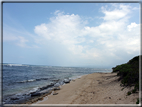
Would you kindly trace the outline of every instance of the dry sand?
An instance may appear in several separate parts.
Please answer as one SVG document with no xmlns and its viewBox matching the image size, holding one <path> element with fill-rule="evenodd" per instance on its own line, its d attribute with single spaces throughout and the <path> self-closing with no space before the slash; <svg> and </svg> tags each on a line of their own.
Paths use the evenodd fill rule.
<svg viewBox="0 0 142 107">
<path fill-rule="evenodd" d="M 51 95 L 46 98 L 42 101 L 37 102 L 36 104 L 136 104 L 137 98 L 139 97 L 139 93 L 135 93 L 128 96 L 127 97 L 127 93 L 128 91 L 133 89 L 132 87 L 130 88 L 125 88 L 122 90 L 123 87 L 120 86 L 120 82 L 117 80 L 118 78 L 116 75 L 116 73 L 92 73 L 94 74 L 85 75 L 67 84 L 62 86 L 60 91 L 59 89 L 53 93 L 57 93 L 57 95 Z"/>
</svg>

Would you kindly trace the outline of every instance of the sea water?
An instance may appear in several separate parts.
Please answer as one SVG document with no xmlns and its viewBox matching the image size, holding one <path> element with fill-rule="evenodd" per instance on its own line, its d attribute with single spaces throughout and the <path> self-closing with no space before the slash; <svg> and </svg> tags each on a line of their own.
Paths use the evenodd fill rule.
<svg viewBox="0 0 142 107">
<path fill-rule="evenodd" d="M 51 66 L 47 66 L 31 65 L 13 64 L 3 64 L 2 75 L 2 86 L 3 102 L 12 103 L 10 100 L 7 100 L 9 98 L 9 99 L 15 95 L 18 96 L 22 95 L 36 91 L 41 87 L 43 87 L 51 84 L 52 83 L 58 82 L 60 85 L 64 85 L 62 84 L 61 84 L 64 79 L 75 79 L 83 75 L 98 72 L 110 72 L 113 70 L 111 69 L 98 69 L 94 68 L 76 67 L 67 67 Z"/>
</svg>

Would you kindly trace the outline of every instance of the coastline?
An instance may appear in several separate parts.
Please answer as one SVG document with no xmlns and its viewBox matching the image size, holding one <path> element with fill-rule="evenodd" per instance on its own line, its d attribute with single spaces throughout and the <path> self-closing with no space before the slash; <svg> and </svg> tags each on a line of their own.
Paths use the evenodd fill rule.
<svg viewBox="0 0 142 107">
<path fill-rule="evenodd" d="M 53 90 L 52 91 L 41 96 L 38 96 L 24 103 L 20 104 L 4 104 L 4 106 L 47 106 L 68 106 L 72 105 L 77 106 L 81 106 L 85 104 L 87 106 L 94 106 L 94 104 L 97 105 L 110 104 L 116 106 L 117 104 L 122 106 L 125 104 L 129 105 L 138 106 L 138 104 L 136 104 L 137 98 L 139 98 L 139 92 L 130 94 L 128 97 L 127 92 L 133 89 L 133 87 L 125 87 L 120 86 L 121 81 L 118 81 L 117 73 L 103 72 L 96 72 L 98 73 L 94 73 L 81 76 L 81 77 L 74 80 L 70 81 L 70 83 L 60 86 L 60 90 L 55 90 L 54 93 L 58 93 L 57 94 L 53 95 Z"/>
<path fill-rule="evenodd" d="M 139 98 L 139 93 L 134 93 L 128 96 L 127 97 L 127 92 L 131 90 L 132 90 L 133 87 L 126 87 L 124 88 L 120 86 L 120 81 L 117 80 L 118 78 L 116 73 L 105 73 L 99 72 L 101 73 L 96 73 L 85 75 L 84 75 L 80 78 L 73 80 L 71 82 L 60 87 L 60 90 L 57 90 L 51 93 L 46 96 L 42 97 L 40 101 L 30 104 L 33 105 L 41 105 L 50 104 L 48 105 L 57 104 L 136 104 L 137 98 Z M 52 94 L 55 93 L 55 95 Z"/>
</svg>

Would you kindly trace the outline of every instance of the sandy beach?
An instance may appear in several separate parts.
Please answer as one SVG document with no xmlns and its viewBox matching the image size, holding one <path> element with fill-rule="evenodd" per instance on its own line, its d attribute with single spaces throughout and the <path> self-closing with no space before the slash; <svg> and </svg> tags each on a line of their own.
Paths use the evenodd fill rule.
<svg viewBox="0 0 142 107">
<path fill-rule="evenodd" d="M 116 73 L 92 73 L 94 74 L 90 74 L 82 76 L 82 77 L 72 81 L 69 83 L 62 86 L 60 90 L 57 90 L 53 92 L 52 91 L 52 95 L 49 95 L 42 100 L 35 103 L 32 105 L 37 104 L 136 104 L 137 98 L 139 98 L 139 93 L 134 93 L 128 96 L 127 97 L 127 93 L 128 91 L 133 89 L 133 87 L 128 87 L 124 88 L 120 86 L 120 81 L 117 80 L 118 78 Z M 54 94 L 56 95 L 53 95 Z"/>
</svg>

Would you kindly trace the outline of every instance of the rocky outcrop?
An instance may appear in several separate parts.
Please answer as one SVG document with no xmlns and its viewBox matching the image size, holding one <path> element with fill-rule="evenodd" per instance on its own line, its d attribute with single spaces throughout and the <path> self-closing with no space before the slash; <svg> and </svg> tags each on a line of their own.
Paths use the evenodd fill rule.
<svg viewBox="0 0 142 107">
<path fill-rule="evenodd" d="M 62 82 L 66 83 L 70 83 L 71 80 L 69 79 L 64 79 L 64 81 Z"/>
<path fill-rule="evenodd" d="M 57 87 L 53 89 L 54 91 L 59 90 L 61 89 L 58 87 Z"/>
<path fill-rule="evenodd" d="M 51 84 L 40 88 L 40 90 L 45 90 L 46 89 L 54 86 L 54 83 L 51 83 Z"/>
<path fill-rule="evenodd" d="M 36 93 L 32 93 L 31 96 L 31 97 L 40 96 L 42 94 L 38 92 L 34 92 Z"/>
</svg>

